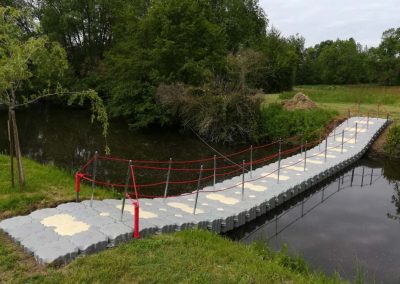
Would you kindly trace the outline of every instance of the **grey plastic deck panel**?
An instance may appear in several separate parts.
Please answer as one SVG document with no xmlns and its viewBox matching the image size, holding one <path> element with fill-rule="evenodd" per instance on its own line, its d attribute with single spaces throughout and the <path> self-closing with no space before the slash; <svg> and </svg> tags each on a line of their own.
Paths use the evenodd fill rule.
<svg viewBox="0 0 400 284">
<path fill-rule="evenodd" d="M 300 153 L 281 160 L 280 181 L 277 181 L 277 173 L 266 175 L 277 170 L 277 162 L 253 170 L 251 182 L 249 173 L 245 174 L 245 190 L 242 198 L 241 175 L 217 184 L 215 188 L 207 187 L 200 190 L 196 215 L 192 214 L 196 195 L 174 197 L 166 199 L 140 199 L 140 233 L 142 237 L 147 235 L 172 232 L 194 227 L 208 229 L 218 233 L 228 231 L 245 224 L 279 205 L 354 162 L 362 156 L 374 140 L 389 122 L 385 119 L 370 118 L 368 128 L 366 124 L 367 119 L 362 117 L 354 117 L 336 127 L 337 136 L 328 138 L 328 149 L 326 162 L 324 153 L 314 156 L 325 149 L 325 141 L 307 151 L 307 162 L 305 172 L 303 157 Z M 37 210 L 26 216 L 20 216 L 4 220 L 0 224 L 0 229 L 17 242 L 41 264 L 65 264 L 78 256 L 100 251 L 131 239 L 133 230 L 134 210 L 129 200 L 126 201 L 125 212 L 121 222 L 121 200 L 94 200 L 91 207 L 89 201 L 62 204 L 54 208 Z M 346 129 L 344 150 L 341 154 L 342 129 Z M 357 143 L 354 143 L 355 130 L 354 126 L 357 121 L 358 126 Z M 224 191 L 217 190 L 236 185 L 238 186 Z"/>
</svg>

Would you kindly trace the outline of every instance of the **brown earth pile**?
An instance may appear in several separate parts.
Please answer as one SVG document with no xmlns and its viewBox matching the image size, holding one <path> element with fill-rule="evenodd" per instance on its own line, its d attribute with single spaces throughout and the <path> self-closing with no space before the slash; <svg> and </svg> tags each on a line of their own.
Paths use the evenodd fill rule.
<svg viewBox="0 0 400 284">
<path fill-rule="evenodd" d="M 301 109 L 313 109 L 317 107 L 315 103 L 307 96 L 304 94 L 300 92 L 301 93 L 297 93 L 292 99 L 286 100 L 282 103 L 283 107 L 288 110 Z"/>
</svg>

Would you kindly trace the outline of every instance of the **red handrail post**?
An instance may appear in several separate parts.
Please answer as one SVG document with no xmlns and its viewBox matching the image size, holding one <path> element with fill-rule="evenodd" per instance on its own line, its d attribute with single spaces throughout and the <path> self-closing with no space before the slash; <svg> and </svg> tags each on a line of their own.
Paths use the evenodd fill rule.
<svg viewBox="0 0 400 284">
<path fill-rule="evenodd" d="M 137 201 L 134 206 L 134 227 L 133 238 L 138 239 L 140 239 L 139 226 L 139 205 Z"/>
<path fill-rule="evenodd" d="M 139 227 L 139 196 L 137 190 L 136 181 L 134 171 L 134 165 L 130 165 L 131 176 L 134 190 L 136 201 L 134 202 L 131 201 L 134 207 L 134 227 L 133 238 L 139 239 L 140 238 Z"/>
<path fill-rule="evenodd" d="M 79 202 L 79 196 L 80 190 L 81 178 L 83 177 L 83 173 L 81 173 L 78 171 L 75 176 L 75 184 L 76 198 L 76 202 Z"/>
</svg>

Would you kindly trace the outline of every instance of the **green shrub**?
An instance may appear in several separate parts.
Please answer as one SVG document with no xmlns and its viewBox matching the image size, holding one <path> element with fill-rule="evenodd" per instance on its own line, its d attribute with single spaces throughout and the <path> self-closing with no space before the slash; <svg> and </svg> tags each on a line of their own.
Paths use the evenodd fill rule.
<svg viewBox="0 0 400 284">
<path fill-rule="evenodd" d="M 160 85 L 156 93 L 156 97 L 159 104 L 172 121 L 182 125 L 184 128 L 188 127 L 207 140 L 216 143 L 243 143 L 249 141 L 257 141 L 259 134 L 260 99 L 245 92 L 244 93 L 222 90 L 217 86 L 209 85 L 201 87 L 191 87 L 180 84 L 173 85 Z"/>
<path fill-rule="evenodd" d="M 385 152 L 387 153 L 389 157 L 398 158 L 400 158 L 400 125 L 398 124 L 390 128 L 390 129 L 387 136 L 384 148 Z"/>
<path fill-rule="evenodd" d="M 294 111 L 285 110 L 280 104 L 274 103 L 276 104 L 271 104 L 263 108 L 261 112 L 261 122 L 263 134 L 271 140 L 275 140 L 280 138 L 284 138 L 303 134 L 305 139 L 309 141 L 313 140 L 319 136 L 319 130 L 322 130 L 327 123 L 338 113 L 322 109 L 302 110 L 292 110 Z"/>
</svg>

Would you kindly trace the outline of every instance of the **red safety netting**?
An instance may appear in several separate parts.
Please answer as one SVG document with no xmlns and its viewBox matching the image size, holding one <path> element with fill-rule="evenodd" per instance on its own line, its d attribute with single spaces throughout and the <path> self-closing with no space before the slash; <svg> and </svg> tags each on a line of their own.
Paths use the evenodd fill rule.
<svg viewBox="0 0 400 284">
<path fill-rule="evenodd" d="M 269 147 L 276 144 L 285 144 L 282 140 L 259 146 L 252 147 L 221 157 L 216 157 L 184 161 L 151 161 L 135 160 L 122 159 L 117 157 L 97 156 L 98 159 L 119 162 L 130 162 L 134 165 L 130 166 L 137 173 L 138 171 L 176 173 L 192 173 L 198 175 L 200 171 L 208 174 L 199 178 L 195 177 L 190 179 L 171 180 L 168 178 L 163 180 L 145 183 L 136 184 L 136 189 L 143 189 L 167 185 L 195 185 L 199 183 L 209 182 L 218 177 L 228 177 L 237 174 L 247 172 L 255 166 L 262 166 L 264 163 L 272 161 L 280 157 L 291 154 L 310 147 L 320 142 L 320 140 L 313 141 L 306 144 L 297 146 L 247 162 L 238 163 L 232 162 L 234 164 L 228 165 L 203 168 L 183 167 L 181 165 L 190 165 L 196 162 L 203 161 L 214 161 L 217 159 L 223 159 L 247 152 Z M 94 155 L 81 169 L 82 179 L 100 186 L 120 188 L 133 188 L 133 184 L 127 184 L 122 182 L 118 183 L 113 183 L 105 181 L 96 180 L 91 174 L 85 172 L 90 164 L 97 160 Z M 325 139 L 342 135 L 345 133 L 343 131 L 328 135 Z M 144 195 L 140 194 L 138 195 L 148 197 L 157 195 Z M 182 167 L 172 166 L 174 163 Z M 170 165 L 163 166 L 166 162 Z M 365 120 L 370 118 L 364 118 L 360 120 Z M 149 161 L 149 165 L 144 164 Z M 362 126 L 357 129 L 361 130 Z M 292 139 L 297 137 L 289 137 Z M 156 166 L 158 164 L 161 166 Z"/>
</svg>

